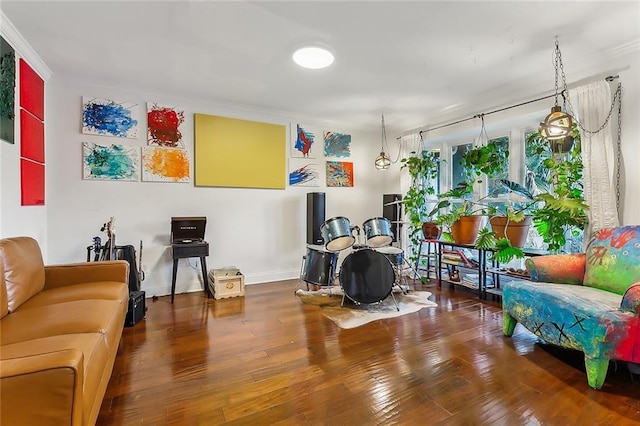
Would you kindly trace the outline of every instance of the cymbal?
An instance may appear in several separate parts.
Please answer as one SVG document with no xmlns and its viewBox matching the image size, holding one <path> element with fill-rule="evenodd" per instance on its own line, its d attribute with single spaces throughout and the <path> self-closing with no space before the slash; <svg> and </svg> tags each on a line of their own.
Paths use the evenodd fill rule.
<svg viewBox="0 0 640 426">
<path fill-rule="evenodd" d="M 393 224 L 409 224 L 412 222 L 406 221 L 389 221 Z"/>
<path fill-rule="evenodd" d="M 384 206 L 388 206 L 397 204 L 401 204 L 402 202 L 402 200 L 398 200 L 391 202 L 390 202 L 382 205 Z"/>
</svg>

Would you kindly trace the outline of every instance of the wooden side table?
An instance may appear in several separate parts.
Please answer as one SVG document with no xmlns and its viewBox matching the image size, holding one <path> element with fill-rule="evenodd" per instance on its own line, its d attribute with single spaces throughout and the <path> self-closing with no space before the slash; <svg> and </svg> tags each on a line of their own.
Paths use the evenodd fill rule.
<svg viewBox="0 0 640 426">
<path fill-rule="evenodd" d="M 174 300 L 178 264 L 178 260 L 182 258 L 190 258 L 195 257 L 200 259 L 202 271 L 204 289 L 208 297 L 212 297 L 208 283 L 206 262 L 206 258 L 209 254 L 209 244 L 205 241 L 198 241 L 200 242 L 182 243 L 175 243 L 171 245 L 172 250 L 173 264 L 171 295 L 171 304 Z"/>
</svg>

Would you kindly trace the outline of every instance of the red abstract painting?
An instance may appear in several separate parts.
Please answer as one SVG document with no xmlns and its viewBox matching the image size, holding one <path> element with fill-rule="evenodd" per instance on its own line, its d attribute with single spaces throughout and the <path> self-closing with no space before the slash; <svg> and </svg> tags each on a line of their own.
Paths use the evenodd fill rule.
<svg viewBox="0 0 640 426">
<path fill-rule="evenodd" d="M 37 163 L 23 158 L 21 160 L 21 205 L 26 206 L 41 205 L 45 205 L 45 168 L 44 164 Z"/>
<path fill-rule="evenodd" d="M 39 120 L 44 121 L 44 81 L 40 77 L 28 64 L 24 59 L 20 59 L 20 106 L 25 109 L 39 119 Z"/>
<path fill-rule="evenodd" d="M 44 123 L 25 110 L 21 108 L 20 113 L 21 157 L 27 158 L 37 162 L 44 163 L 45 159 L 44 132 Z"/>
<path fill-rule="evenodd" d="M 184 147 L 181 128 L 184 122 L 184 111 L 178 109 L 174 107 L 164 106 L 156 104 L 148 104 L 147 108 L 148 120 L 148 145 L 153 146 L 176 147 Z"/>
</svg>

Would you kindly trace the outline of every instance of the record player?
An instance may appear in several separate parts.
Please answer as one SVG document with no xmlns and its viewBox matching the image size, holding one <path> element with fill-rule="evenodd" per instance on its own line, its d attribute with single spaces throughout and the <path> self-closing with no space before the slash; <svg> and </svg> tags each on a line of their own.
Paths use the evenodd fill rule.
<svg viewBox="0 0 640 426">
<path fill-rule="evenodd" d="M 205 230 L 207 221 L 206 217 L 171 217 L 171 244 L 181 244 L 200 243 L 204 241 Z"/>
</svg>

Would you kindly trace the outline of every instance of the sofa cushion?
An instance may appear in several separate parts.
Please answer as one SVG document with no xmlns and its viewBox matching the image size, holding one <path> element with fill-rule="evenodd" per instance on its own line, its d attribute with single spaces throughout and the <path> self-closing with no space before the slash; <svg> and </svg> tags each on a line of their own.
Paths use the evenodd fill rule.
<svg viewBox="0 0 640 426">
<path fill-rule="evenodd" d="M 119 282 L 104 281 L 102 282 L 94 282 L 72 285 L 45 290 L 32 297 L 20 307 L 20 311 L 36 307 L 81 300 L 94 299 L 115 300 L 127 303 L 128 297 L 128 287 Z"/>
<path fill-rule="evenodd" d="M 68 334 L 41 338 L 2 346 L 0 359 L 5 360 L 23 358 L 27 361 L 31 357 L 46 353 L 61 352 L 67 350 L 80 350 L 83 355 L 83 370 L 84 374 L 82 386 L 83 390 L 82 396 L 84 424 L 88 424 L 88 417 L 100 388 L 104 373 L 104 368 L 110 367 L 113 362 L 111 354 L 112 349 L 106 343 L 102 335 L 98 333 L 84 333 L 80 334 Z M 32 393 L 39 388 L 46 391 L 38 397 L 62 398 L 65 402 L 64 393 L 73 390 L 67 384 L 54 381 L 37 386 L 33 386 Z M 64 418 L 69 416 L 67 412 L 59 413 L 38 413 L 44 420 L 48 417 L 55 418 Z M 69 406 L 63 402 L 56 404 L 42 404 L 48 407 L 58 407 L 60 411 L 68 410 Z M 33 409 L 33 405 L 26 407 L 15 407 L 16 411 L 29 410 Z M 16 398 L 17 401 L 33 401 L 33 398 Z M 3 392 L 4 399 L 12 397 Z M 42 380 L 46 380 L 46 376 L 37 376 Z M 25 391 L 22 389 L 15 389 L 16 392 Z M 23 421 L 25 416 L 21 416 Z"/>
<path fill-rule="evenodd" d="M 0 261 L 0 318 L 2 318 L 8 314 L 8 301 L 6 289 L 6 285 L 4 275 L 3 263 L 4 262 Z"/>
<path fill-rule="evenodd" d="M 3 262 L 5 282 L 8 300 L 8 311 L 13 312 L 23 303 L 43 289 L 45 280 L 44 267 L 43 260 L 39 246 L 36 240 L 30 237 L 15 237 L 0 240 L 0 258 Z"/>
<path fill-rule="evenodd" d="M 634 283 L 640 282 L 640 226 L 622 226 L 613 228 L 607 228 L 599 231 L 589 244 L 586 251 L 587 261 L 585 273 L 584 285 L 612 292 L 621 295 Z"/>
<path fill-rule="evenodd" d="M 81 333 L 101 333 L 109 344 L 117 346 L 127 308 L 126 303 L 110 300 L 81 300 L 36 307 L 12 312 L 0 321 L 0 345 L 4 345 L 46 337 L 58 335 Z"/>
</svg>

